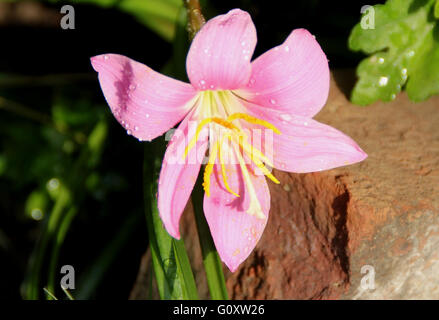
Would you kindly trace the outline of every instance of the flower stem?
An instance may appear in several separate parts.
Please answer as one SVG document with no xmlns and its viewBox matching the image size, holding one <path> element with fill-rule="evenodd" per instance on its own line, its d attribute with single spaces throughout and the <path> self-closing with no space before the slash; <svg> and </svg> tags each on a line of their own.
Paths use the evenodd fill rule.
<svg viewBox="0 0 439 320">
<path fill-rule="evenodd" d="M 192 194 L 192 201 L 198 232 L 199 238 L 208 285 L 211 297 L 214 300 L 228 300 L 228 295 L 222 268 L 222 264 L 211 236 L 209 227 L 204 216 L 203 207 L 203 194 L 204 194 L 201 182 L 200 176 L 197 181 Z"/>
<path fill-rule="evenodd" d="M 195 37 L 196 33 L 201 29 L 205 22 L 205 18 L 202 14 L 200 5 L 199 0 L 184 0 L 184 4 L 187 10 L 188 24 L 188 31 L 190 39 L 191 40 Z"/>
</svg>

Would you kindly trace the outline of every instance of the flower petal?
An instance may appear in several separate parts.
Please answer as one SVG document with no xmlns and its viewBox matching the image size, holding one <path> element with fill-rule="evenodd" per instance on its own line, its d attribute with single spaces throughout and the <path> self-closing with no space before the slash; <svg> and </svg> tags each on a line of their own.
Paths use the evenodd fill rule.
<svg viewBox="0 0 439 320">
<path fill-rule="evenodd" d="M 203 26 L 194 39 L 191 45 L 187 58 L 187 63 L 188 76 L 193 86 L 199 90 L 222 89 L 236 89 L 243 86 L 248 80 L 250 75 L 251 69 L 250 59 L 253 53 L 257 40 L 255 27 L 248 13 L 235 8 L 224 15 L 218 16 L 210 20 Z"/>
<path fill-rule="evenodd" d="M 207 138 L 207 129 L 201 132 L 198 142 L 189 152 L 186 158 L 183 161 L 183 156 L 187 145 L 195 133 L 198 122 L 194 121 L 196 109 L 194 109 L 181 123 L 174 133 L 166 150 L 159 178 L 158 195 L 158 207 L 161 218 L 168 233 L 175 238 L 180 239 L 179 224 L 180 217 L 184 210 L 198 176 L 199 171 L 208 145 Z"/>
<path fill-rule="evenodd" d="M 313 117 L 324 105 L 328 97 L 330 78 L 328 63 L 326 56 L 313 36 L 306 29 L 296 29 L 289 36 L 283 44 L 270 50 L 259 57 L 252 64 L 252 74 L 245 89 L 240 90 L 239 95 L 256 104 L 289 112 L 300 116 Z"/>
<path fill-rule="evenodd" d="M 232 190 L 238 193 L 241 197 L 237 197 L 226 190 L 222 177 L 220 165 L 216 164 L 211 177 L 210 192 L 210 196 L 205 195 L 204 200 L 204 212 L 217 250 L 222 260 L 233 273 L 240 264 L 248 257 L 258 242 L 262 234 L 268 220 L 270 205 L 270 193 L 264 176 L 258 176 L 250 174 L 252 182 L 255 187 L 258 199 L 265 216 L 262 220 L 246 212 L 249 206 L 250 199 L 248 189 L 244 183 L 240 166 L 235 164 L 227 164 L 228 180 L 229 185 Z"/>
<path fill-rule="evenodd" d="M 193 105 L 193 100 L 197 93 L 191 85 L 165 76 L 140 63 L 121 55 L 113 54 L 98 55 L 91 58 L 92 67 L 99 73 L 99 79 L 102 90 L 114 116 L 129 133 L 141 140 L 152 140 L 177 124 L 188 112 Z"/>
<path fill-rule="evenodd" d="M 273 124 L 282 134 L 275 134 L 271 130 L 261 135 L 264 140 L 262 141 L 263 151 L 269 159 L 273 160 L 274 167 L 279 170 L 300 173 L 319 171 L 356 163 L 365 159 L 367 155 L 351 138 L 334 128 L 306 117 L 283 113 L 273 110 L 269 110 L 264 107 L 247 104 L 248 112 Z"/>
</svg>

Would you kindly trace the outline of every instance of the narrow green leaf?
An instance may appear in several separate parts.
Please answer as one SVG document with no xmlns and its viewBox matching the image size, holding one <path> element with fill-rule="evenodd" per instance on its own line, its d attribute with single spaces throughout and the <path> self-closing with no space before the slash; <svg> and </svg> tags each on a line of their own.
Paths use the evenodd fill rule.
<svg viewBox="0 0 439 320">
<path fill-rule="evenodd" d="M 157 182 L 161 164 L 161 160 L 164 148 L 164 144 L 161 139 L 157 139 L 153 142 L 145 145 L 144 176 L 144 192 L 145 206 L 149 237 L 151 251 L 154 270 L 158 288 L 161 299 L 198 299 L 198 295 L 191 267 L 182 240 L 178 241 L 171 237 L 164 228 L 158 212 L 156 195 L 158 186 Z"/>
<path fill-rule="evenodd" d="M 228 294 L 222 268 L 222 263 L 216 250 L 207 222 L 206 222 L 203 210 L 203 194 L 204 194 L 201 183 L 200 178 L 196 181 L 196 184 L 192 194 L 192 200 L 194 211 L 202 253 L 203 259 L 210 295 L 213 300 L 228 300 Z"/>
<path fill-rule="evenodd" d="M 434 15 L 436 19 L 439 19 L 439 0 L 436 0 L 435 6 L 434 9 Z"/>
</svg>

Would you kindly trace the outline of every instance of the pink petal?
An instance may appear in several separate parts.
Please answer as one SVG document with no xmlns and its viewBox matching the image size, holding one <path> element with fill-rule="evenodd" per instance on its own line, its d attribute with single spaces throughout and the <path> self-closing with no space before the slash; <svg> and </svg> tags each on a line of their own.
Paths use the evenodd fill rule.
<svg viewBox="0 0 439 320">
<path fill-rule="evenodd" d="M 248 13 L 235 8 L 224 15 L 218 16 L 208 21 L 197 34 L 192 43 L 187 58 L 187 63 L 188 76 L 193 86 L 199 90 L 224 89 L 235 89 L 243 86 L 248 80 L 250 75 L 251 69 L 250 59 L 253 53 L 257 40 L 255 27 Z"/>
<path fill-rule="evenodd" d="M 194 120 L 196 110 L 193 110 L 181 123 L 174 133 L 165 153 L 159 178 L 158 195 L 158 207 L 161 218 L 168 233 L 175 238 L 180 239 L 179 224 L 180 217 L 184 210 L 198 176 L 199 171 L 207 148 L 207 129 L 203 130 L 196 145 L 188 154 L 185 160 L 183 160 L 183 155 L 188 144 L 192 137 L 195 133 L 198 122 Z"/>
<path fill-rule="evenodd" d="M 225 189 L 222 178 L 220 165 L 216 164 L 211 177 L 210 196 L 205 195 L 204 200 L 204 212 L 217 250 L 221 259 L 233 273 L 240 264 L 248 257 L 258 242 L 262 234 L 268 220 L 270 205 L 270 193 L 264 176 L 258 176 L 251 174 L 253 184 L 254 184 L 261 207 L 265 215 L 264 219 L 258 218 L 246 212 L 249 205 L 249 195 L 246 187 L 243 181 L 240 167 L 237 165 L 227 164 L 229 188 L 238 193 L 240 197 L 231 194 Z"/>
<path fill-rule="evenodd" d="M 309 117 L 313 117 L 324 105 L 328 96 L 330 78 L 327 58 L 314 37 L 306 29 L 298 29 L 293 31 L 283 44 L 270 50 L 259 57 L 252 64 L 252 75 L 246 87 L 239 92 L 241 96 L 254 103 L 279 110 L 287 111 L 293 114 Z"/>
<path fill-rule="evenodd" d="M 365 159 L 367 155 L 351 138 L 334 128 L 303 116 L 292 115 L 287 113 L 283 113 L 258 106 L 247 104 L 248 112 L 255 116 L 266 120 L 273 124 L 282 133 L 279 135 L 274 133 L 270 130 L 272 134 L 272 143 L 265 143 L 265 139 L 261 144 L 266 146 L 263 151 L 273 162 L 275 168 L 284 171 L 301 173 L 319 171 L 356 163 Z M 262 137 L 266 137 L 263 133 Z"/>
<path fill-rule="evenodd" d="M 102 90 L 114 116 L 129 133 L 141 140 L 152 140 L 177 124 L 188 112 L 193 104 L 192 100 L 197 93 L 191 85 L 165 76 L 140 63 L 121 55 L 113 54 L 98 55 L 91 58 L 92 67 L 99 73 L 99 79 Z"/>
</svg>

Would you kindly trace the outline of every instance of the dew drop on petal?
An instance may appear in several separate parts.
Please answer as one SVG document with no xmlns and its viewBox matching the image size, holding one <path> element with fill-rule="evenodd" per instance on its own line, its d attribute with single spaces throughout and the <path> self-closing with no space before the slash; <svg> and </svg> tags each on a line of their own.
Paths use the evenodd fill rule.
<svg viewBox="0 0 439 320">
<path fill-rule="evenodd" d="M 104 55 L 104 60 L 108 60 L 109 58 L 109 56 L 108 55 Z"/>
<path fill-rule="evenodd" d="M 275 103 L 276 105 L 276 100 L 272 98 L 271 100 L 270 98 L 270 103 L 274 105 Z"/>
<path fill-rule="evenodd" d="M 385 59 L 381 57 L 378 59 L 378 63 L 383 64 L 385 60 L 383 60 Z"/>
<path fill-rule="evenodd" d="M 281 114 L 280 116 L 281 120 L 283 120 L 287 121 L 291 120 L 291 115 L 289 114 Z"/>
<path fill-rule="evenodd" d="M 149 114 L 145 114 L 145 117 L 148 118 L 151 116 Z"/>
<path fill-rule="evenodd" d="M 291 51 L 290 50 L 289 46 L 285 46 L 284 50 L 287 52 Z"/>
</svg>

